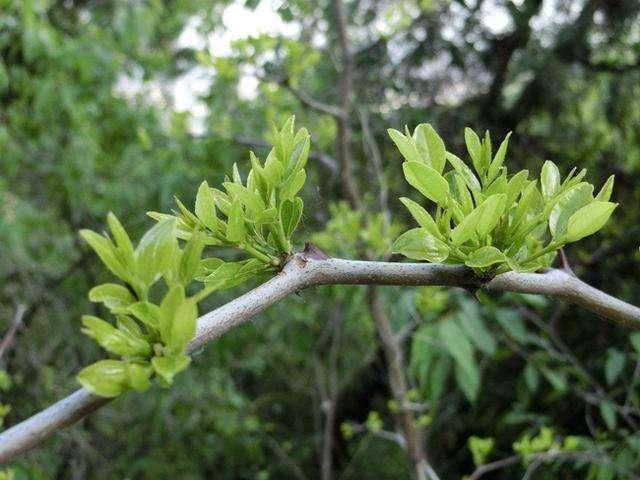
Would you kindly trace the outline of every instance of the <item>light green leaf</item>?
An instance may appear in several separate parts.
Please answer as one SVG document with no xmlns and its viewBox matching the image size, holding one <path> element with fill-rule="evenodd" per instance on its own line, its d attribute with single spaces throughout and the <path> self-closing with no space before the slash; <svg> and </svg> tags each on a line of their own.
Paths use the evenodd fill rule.
<svg viewBox="0 0 640 480">
<path fill-rule="evenodd" d="M 115 275 L 127 282 L 131 280 L 131 275 L 127 267 L 122 262 L 117 255 L 116 248 L 109 239 L 94 232 L 93 231 L 84 229 L 80 231 L 80 235 L 91 247 L 109 270 Z"/>
<path fill-rule="evenodd" d="M 401 197 L 400 200 L 407 208 L 413 217 L 418 223 L 423 228 L 436 237 L 440 238 L 441 234 L 435 222 L 429 213 L 421 206 L 415 202 L 405 197 Z"/>
<path fill-rule="evenodd" d="M 181 283 L 186 287 L 189 282 L 194 278 L 198 270 L 206 238 L 202 232 L 197 231 L 196 230 L 188 241 L 180 258 L 179 271 L 179 278 Z"/>
<path fill-rule="evenodd" d="M 466 265 L 472 268 L 484 268 L 499 263 L 506 262 L 506 256 L 498 249 L 492 246 L 485 246 L 476 250 L 470 254 L 465 261 L 465 265 Z"/>
<path fill-rule="evenodd" d="M 102 397 L 115 397 L 126 391 L 128 377 L 125 362 L 114 360 L 102 360 L 91 365 L 81 370 L 77 377 L 80 384 L 88 390 Z"/>
<path fill-rule="evenodd" d="M 481 191 L 481 183 L 470 168 L 457 156 L 447 151 L 446 157 L 449 162 L 457 173 L 463 178 L 470 190 L 475 191 Z"/>
<path fill-rule="evenodd" d="M 107 222 L 114 239 L 117 250 L 124 265 L 130 268 L 133 267 L 133 263 L 134 259 L 133 254 L 133 246 L 129 237 L 125 230 L 115 215 L 110 211 L 107 216 Z"/>
<path fill-rule="evenodd" d="M 466 146 L 469 154 L 472 160 L 472 163 L 477 173 L 481 176 L 484 172 L 484 169 L 482 167 L 482 146 L 480 140 L 478 136 L 473 130 L 469 128 L 465 128 L 464 134 Z"/>
<path fill-rule="evenodd" d="M 549 228 L 554 238 L 560 238 L 565 234 L 568 222 L 570 217 L 581 208 L 592 201 L 592 196 L 593 186 L 583 182 L 572 187 L 558 196 L 554 203 L 549 216 Z"/>
<path fill-rule="evenodd" d="M 244 213 L 241 202 L 237 199 L 233 201 L 229 214 L 227 223 L 226 238 L 229 242 L 236 243 L 240 243 L 245 239 L 246 233 L 244 217 Z"/>
<path fill-rule="evenodd" d="M 435 170 L 424 163 L 412 162 L 405 162 L 403 165 L 403 170 L 405 177 L 409 184 L 415 188 L 426 197 L 435 202 L 443 206 L 447 204 L 449 193 L 449 186 L 446 180 Z"/>
<path fill-rule="evenodd" d="M 597 195 L 596 194 L 595 200 L 599 201 L 608 202 L 612 194 L 614 184 L 615 176 L 611 175 L 607 180 Z"/>
<path fill-rule="evenodd" d="M 416 228 L 406 232 L 396 239 L 393 246 L 394 253 L 399 253 L 409 258 L 419 260 L 426 260 L 432 262 L 443 262 L 449 255 L 449 249 L 447 245 L 424 228 Z"/>
<path fill-rule="evenodd" d="M 191 361 L 190 357 L 186 355 L 172 355 L 174 356 L 154 357 L 152 361 L 153 368 L 158 375 L 170 385 L 173 383 L 173 379 L 176 374 L 186 369 Z"/>
<path fill-rule="evenodd" d="M 476 226 L 476 230 L 481 237 L 491 232 L 497 224 L 504 211 L 506 200 L 506 194 L 494 194 L 486 199 L 477 209 L 479 211 Z"/>
<path fill-rule="evenodd" d="M 430 124 L 420 124 L 415 129 L 413 137 L 416 147 L 422 158 L 426 158 L 430 161 L 426 162 L 435 170 L 441 174 L 445 165 L 445 155 L 446 151 L 444 142 Z"/>
<path fill-rule="evenodd" d="M 598 231 L 604 226 L 617 206 L 617 203 L 595 201 L 583 207 L 572 215 L 568 221 L 565 239 L 569 242 L 577 241 Z"/>
<path fill-rule="evenodd" d="M 211 189 L 206 181 L 203 181 L 198 189 L 195 202 L 195 213 L 196 215 L 205 227 L 214 232 L 218 230 L 218 222 L 213 194 Z"/>
<path fill-rule="evenodd" d="M 134 390 L 141 392 L 147 391 L 151 387 L 150 376 L 153 370 L 149 364 L 146 361 L 144 364 L 136 363 L 132 363 L 126 364 L 127 384 Z"/>
<path fill-rule="evenodd" d="M 256 214 L 258 214 L 263 211 L 266 207 L 259 194 L 250 190 L 245 186 L 229 182 L 224 182 L 223 185 L 232 199 L 237 199 L 244 205 L 246 209 Z"/>
<path fill-rule="evenodd" d="M 290 238 L 300 221 L 303 210 L 303 202 L 301 198 L 297 197 L 293 200 L 287 200 L 283 201 L 280 211 L 280 216 L 286 238 Z"/>
<path fill-rule="evenodd" d="M 284 185 L 281 190 L 281 197 L 283 200 L 288 199 L 293 199 L 303 186 L 306 180 L 306 172 L 303 170 L 299 170 L 292 178 L 290 177 L 286 180 Z"/>
<path fill-rule="evenodd" d="M 518 195 L 523 194 L 523 196 L 528 184 L 528 170 L 522 170 L 509 179 L 506 190 L 507 198 L 506 202 L 505 209 L 508 210 L 512 207 Z"/>
<path fill-rule="evenodd" d="M 506 199 L 506 194 L 496 194 L 489 197 L 464 218 L 462 222 L 451 231 L 451 239 L 454 245 L 461 245 L 469 239 L 477 232 L 481 237 L 491 232 L 498 222 L 504 210 Z"/>
<path fill-rule="evenodd" d="M 489 168 L 487 175 L 488 180 L 491 181 L 497 176 L 498 176 L 504 161 L 508 147 L 509 140 L 512 132 L 509 132 L 501 144 L 492 161 Z"/>
<path fill-rule="evenodd" d="M 161 312 L 160 307 L 149 302 L 136 302 L 128 307 L 127 312 L 152 329 L 152 330 L 159 331 L 160 325 L 160 320 Z"/>
<path fill-rule="evenodd" d="M 197 315 L 197 308 L 194 301 L 186 298 L 184 288 L 180 285 L 174 285 L 169 291 L 161 303 L 160 307 L 161 311 L 160 318 L 160 328 L 161 338 L 170 351 L 176 354 L 182 353 L 195 334 Z"/>
<path fill-rule="evenodd" d="M 88 296 L 91 302 L 103 303 L 108 309 L 117 313 L 122 310 L 127 308 L 131 304 L 135 302 L 136 300 L 128 289 L 121 285 L 111 283 L 107 283 L 92 288 L 89 292 Z"/>
<path fill-rule="evenodd" d="M 396 145 L 402 155 L 407 162 L 424 162 L 425 159 L 421 157 L 416 147 L 413 139 L 404 135 L 400 131 L 393 129 L 388 129 L 387 131 L 392 140 Z"/>
<path fill-rule="evenodd" d="M 177 244 L 176 227 L 176 223 L 175 219 L 167 219 L 161 221 L 145 233 L 138 246 L 135 251 L 137 276 L 147 285 L 151 285 L 170 268 L 175 260 L 178 248 Z"/>
<path fill-rule="evenodd" d="M 542 194 L 545 199 L 553 197 L 560 187 L 560 174 L 556 165 L 551 161 L 547 160 L 543 165 L 541 172 L 541 183 Z"/>
<path fill-rule="evenodd" d="M 147 356 L 151 350 L 149 344 L 141 337 L 133 335 L 129 332 L 117 329 L 107 322 L 97 317 L 87 315 L 82 316 L 82 332 L 92 338 L 106 350 L 117 355 L 126 356 Z"/>
</svg>

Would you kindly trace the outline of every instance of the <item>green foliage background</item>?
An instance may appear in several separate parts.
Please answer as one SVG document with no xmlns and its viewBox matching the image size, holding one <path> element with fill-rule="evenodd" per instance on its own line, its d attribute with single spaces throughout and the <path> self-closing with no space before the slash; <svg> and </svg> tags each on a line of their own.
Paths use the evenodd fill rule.
<svg viewBox="0 0 640 480">
<path fill-rule="evenodd" d="M 74 390 L 79 369 L 103 357 L 99 348 L 80 333 L 82 314 L 104 315 L 104 309 L 86 298 L 90 287 L 108 281 L 110 276 L 76 233 L 82 228 L 104 231 L 107 212 L 114 211 L 135 239 L 152 224 L 145 211 L 170 212 L 174 194 L 191 206 L 202 179 L 219 186 L 234 162 L 247 171 L 250 147 L 264 159 L 272 122 L 280 125 L 293 113 L 312 135 L 304 198 L 305 210 L 293 249 L 311 239 L 332 256 L 387 259 L 393 238 L 414 225 L 397 196 L 419 199 L 402 178 L 402 159 L 385 130 L 431 122 L 454 154 L 464 153 L 463 128 L 490 129 L 496 139 L 513 130 L 506 162 L 512 172 L 524 167 L 537 173 L 546 158 L 555 161 L 564 177 L 572 167 L 589 168 L 588 179 L 597 185 L 616 174 L 614 219 L 599 234 L 571 245 L 566 253 L 577 276 L 625 300 L 639 304 L 640 50 L 638 40 L 640 5 L 632 0 L 608 2 L 594 0 L 542 2 L 345 1 L 354 77 L 349 111 L 351 159 L 365 212 L 352 209 L 341 192 L 336 139 L 340 122 L 300 100 L 299 91 L 326 104 L 338 104 L 340 81 L 340 46 L 331 2 L 283 1 L 273 7 L 282 21 L 300 25 L 293 35 L 259 33 L 233 42 L 228 55 L 176 41 L 187 27 L 204 36 L 224 30 L 226 2 L 0 0 L 0 329 L 7 330 L 19 304 L 28 308 L 12 347 L 0 358 L 0 413 L 6 425 L 14 424 Z M 128 394 L 10 465 L 16 478 L 318 478 L 325 432 L 331 438 L 332 478 L 411 478 L 413 469 L 405 451 L 379 433 L 396 430 L 397 405 L 389 388 L 389 373 L 366 288 L 322 287 L 288 299 L 197 353 L 171 389 Z M 629 478 L 640 469 L 639 336 L 571 306 L 538 298 L 503 294 L 477 300 L 464 291 L 391 287 L 378 290 L 384 310 L 402 339 L 410 401 L 419 407 L 413 419 L 425 433 L 429 462 L 442 478 L 459 478 L 474 471 L 475 465 L 518 455 L 517 461 L 491 478 L 520 478 L 540 452 L 550 452 L 548 460 L 536 466 L 536 478 Z M 199 121 L 173 108 L 169 91 L 173 81 L 195 69 L 211 79 L 201 99 L 207 109 Z M 199 308 L 203 313 L 248 289 L 246 284 L 208 298 Z M 238 94 L 247 71 L 259 78 L 255 98 Z M 498 32 L 488 21 L 499 14 L 507 25 Z M 327 398 L 334 400 L 334 418 L 328 423 Z M 251 10 L 262 2 L 236 2 Z"/>
</svg>

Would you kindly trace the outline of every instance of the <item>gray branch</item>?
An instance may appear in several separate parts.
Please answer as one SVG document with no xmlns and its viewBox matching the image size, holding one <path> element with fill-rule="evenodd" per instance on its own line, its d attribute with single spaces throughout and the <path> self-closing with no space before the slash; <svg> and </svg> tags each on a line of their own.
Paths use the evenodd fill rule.
<svg viewBox="0 0 640 480">
<path fill-rule="evenodd" d="M 196 334 L 188 349 L 192 352 L 249 320 L 262 311 L 291 294 L 312 286 L 338 284 L 423 285 L 457 286 L 472 290 L 480 288 L 495 291 L 505 291 L 546 295 L 563 299 L 583 307 L 624 326 L 637 328 L 640 324 L 640 309 L 588 285 L 571 275 L 560 270 L 550 270 L 545 273 L 523 273 L 509 272 L 498 276 L 486 283 L 479 279 L 466 267 L 440 264 L 375 262 L 338 259 L 316 259 L 302 252 L 292 256 L 282 271 L 265 283 L 199 318 Z M 0 462 L 7 462 L 19 454 L 35 447 L 57 431 L 71 425 L 110 401 L 96 396 L 83 389 L 79 390 L 37 414 L 0 434 Z"/>
</svg>

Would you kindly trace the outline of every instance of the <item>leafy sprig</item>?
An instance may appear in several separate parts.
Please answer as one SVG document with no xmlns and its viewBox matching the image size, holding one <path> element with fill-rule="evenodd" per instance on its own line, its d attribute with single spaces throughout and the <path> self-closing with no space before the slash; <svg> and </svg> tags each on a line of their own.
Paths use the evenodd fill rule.
<svg viewBox="0 0 640 480">
<path fill-rule="evenodd" d="M 403 171 L 407 182 L 436 205 L 434 216 L 422 206 L 409 198 L 400 199 L 420 226 L 401 234 L 394 243 L 394 251 L 412 259 L 468 265 L 480 276 L 490 276 L 510 270 L 521 271 L 533 271 L 550 266 L 558 249 L 569 243 L 577 241 L 600 230 L 605 224 L 618 204 L 609 202 L 615 178 L 610 177 L 594 198 L 592 184 L 582 181 L 586 173 L 584 169 L 577 173 L 575 167 L 562 181 L 557 165 L 547 160 L 542 167 L 539 187 L 537 180 L 530 179 L 527 169 L 510 176 L 504 162 L 507 151 L 510 133 L 503 141 L 494 155 L 488 131 L 482 141 L 472 129 L 465 129 L 465 141 L 473 169 L 453 153 L 446 151 L 444 143 L 430 124 L 419 124 L 412 134 L 390 129 L 389 134 L 404 158 Z"/>
<path fill-rule="evenodd" d="M 302 199 L 296 195 L 303 185 L 306 177 L 304 169 L 309 149 L 309 135 L 303 128 L 294 134 L 294 121 L 291 117 L 281 129 L 273 132 L 274 146 L 263 165 L 251 152 L 252 167 L 244 183 L 235 164 L 231 178 L 223 182 L 224 192 L 203 182 L 198 190 L 193 214 L 177 199 L 178 211 L 173 215 L 149 213 L 158 222 L 146 232 L 135 249 L 129 236 L 114 214 L 110 213 L 107 218 L 110 234 L 101 235 L 89 230 L 81 230 L 81 235 L 121 283 L 106 283 L 92 288 L 89 293 L 90 300 L 104 305 L 115 319 L 113 323 L 88 314 L 82 318 L 83 331 L 111 354 L 120 358 L 99 361 L 83 369 L 78 375 L 79 383 L 100 396 L 115 397 L 128 390 L 147 391 L 154 376 L 161 385 L 170 386 L 176 374 L 188 367 L 190 360 L 186 350 L 196 331 L 197 303 L 216 291 L 238 285 L 260 273 L 279 268 L 292 249 L 292 236 L 302 216 Z M 252 257 L 232 262 L 215 257 L 202 258 L 206 246 L 234 247 Z M 192 295 L 186 293 L 195 279 L 204 285 Z"/>
</svg>

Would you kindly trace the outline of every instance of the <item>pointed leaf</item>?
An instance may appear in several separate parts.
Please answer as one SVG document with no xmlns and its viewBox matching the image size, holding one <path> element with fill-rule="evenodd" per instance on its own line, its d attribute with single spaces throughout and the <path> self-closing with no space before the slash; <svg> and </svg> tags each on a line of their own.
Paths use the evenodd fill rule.
<svg viewBox="0 0 640 480">
<path fill-rule="evenodd" d="M 428 158 L 428 162 L 425 162 L 435 170 L 441 174 L 445 165 L 445 144 L 441 138 L 430 124 L 421 124 L 416 127 L 413 137 L 416 146 L 422 157 Z"/>
<path fill-rule="evenodd" d="M 136 300 L 128 289 L 121 285 L 111 283 L 107 283 L 92 288 L 89 292 L 88 296 L 91 302 L 103 303 L 107 308 L 117 313 L 123 309 L 125 309 Z"/>
<path fill-rule="evenodd" d="M 606 202 L 609 202 L 613 189 L 615 176 L 611 175 L 607 180 L 597 195 L 596 194 L 595 200 Z"/>
<path fill-rule="evenodd" d="M 506 262 L 506 256 L 498 249 L 492 246 L 485 246 L 476 250 L 469 255 L 465 261 L 465 265 L 466 265 L 472 268 L 484 268 L 499 263 Z"/>
<path fill-rule="evenodd" d="M 401 197 L 400 200 L 407 208 L 413 217 L 418 223 L 423 228 L 436 237 L 440 238 L 441 235 L 435 222 L 429 213 L 421 206 L 415 202 L 405 197 Z"/>
<path fill-rule="evenodd" d="M 172 355 L 174 356 L 154 357 L 152 360 L 153 367 L 156 373 L 166 381 L 169 385 L 173 383 L 173 379 L 176 374 L 186 369 L 191 361 L 190 357 L 186 355 Z"/>
<path fill-rule="evenodd" d="M 609 202 L 595 201 L 583 207 L 571 216 L 568 221 L 566 235 L 565 239 L 569 242 L 577 241 L 598 231 L 605 225 L 618 204 Z"/>
<path fill-rule="evenodd" d="M 396 239 L 393 246 L 393 252 L 401 254 L 409 258 L 419 260 L 426 260 L 432 262 L 443 262 L 449 255 L 449 249 L 447 245 L 424 228 L 416 228 L 406 232 Z"/>
<path fill-rule="evenodd" d="M 397 130 L 393 129 L 387 129 L 388 133 L 402 155 L 407 162 L 424 162 L 424 160 L 419 153 L 412 138 L 406 136 Z"/>
<path fill-rule="evenodd" d="M 80 384 L 88 390 L 102 397 L 115 397 L 127 390 L 127 375 L 126 366 L 124 362 L 116 360 L 102 360 L 91 365 L 81 370 L 77 377 Z"/>
<path fill-rule="evenodd" d="M 195 203 L 195 214 L 205 227 L 214 232 L 218 230 L 218 222 L 213 194 L 211 189 L 206 181 L 203 181 L 200 186 L 197 193 Z"/>
<path fill-rule="evenodd" d="M 244 213 L 241 201 L 237 199 L 233 201 L 227 222 L 226 239 L 230 242 L 235 243 L 239 243 L 243 241 L 246 235 L 244 216 Z"/>
<path fill-rule="evenodd" d="M 404 175 L 409 184 L 415 188 L 426 197 L 441 205 L 446 205 L 449 197 L 449 186 L 447 182 L 437 171 L 423 163 L 413 162 L 404 162 L 403 167 Z"/>
<path fill-rule="evenodd" d="M 560 187 L 560 174 L 556 165 L 547 159 L 543 165 L 541 172 L 541 188 L 543 197 L 546 199 L 553 197 Z"/>
</svg>

